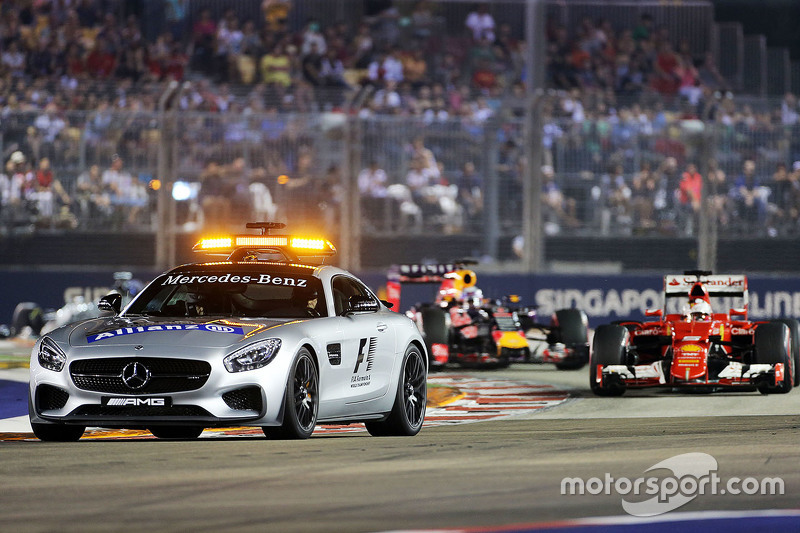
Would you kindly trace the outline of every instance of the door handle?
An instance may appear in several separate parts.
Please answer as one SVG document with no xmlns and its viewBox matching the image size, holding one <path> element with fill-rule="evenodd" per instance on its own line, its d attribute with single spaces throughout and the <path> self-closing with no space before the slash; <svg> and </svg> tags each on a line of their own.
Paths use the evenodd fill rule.
<svg viewBox="0 0 800 533">
<path fill-rule="evenodd" d="M 380 322 L 382 323 L 377 323 L 376 328 L 377 326 L 378 331 L 382 332 L 386 330 L 388 326 L 386 325 L 388 324 L 384 323 Z"/>
</svg>

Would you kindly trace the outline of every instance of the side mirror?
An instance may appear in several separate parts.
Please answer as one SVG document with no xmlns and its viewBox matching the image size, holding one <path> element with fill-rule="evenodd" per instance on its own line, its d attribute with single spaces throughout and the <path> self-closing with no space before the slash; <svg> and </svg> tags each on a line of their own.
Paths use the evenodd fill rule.
<svg viewBox="0 0 800 533">
<path fill-rule="evenodd" d="M 649 309 L 645 310 L 645 316 L 650 317 L 660 317 L 664 314 L 663 313 L 661 309 Z"/>
<path fill-rule="evenodd" d="M 349 298 L 347 313 L 366 312 L 376 312 L 379 308 L 378 302 L 367 296 L 355 295 Z"/>
<path fill-rule="evenodd" d="M 381 304 L 382 302 L 387 308 L 391 309 L 394 307 L 394 303 L 385 300 L 381 300 Z"/>
<path fill-rule="evenodd" d="M 732 316 L 742 316 L 746 317 L 747 315 L 747 309 L 745 308 L 731 308 L 729 311 L 729 315 Z"/>
<path fill-rule="evenodd" d="M 112 293 L 101 298 L 98 303 L 97 306 L 100 311 L 107 312 L 112 312 L 115 314 L 119 314 L 122 306 L 122 295 L 116 293 Z"/>
</svg>

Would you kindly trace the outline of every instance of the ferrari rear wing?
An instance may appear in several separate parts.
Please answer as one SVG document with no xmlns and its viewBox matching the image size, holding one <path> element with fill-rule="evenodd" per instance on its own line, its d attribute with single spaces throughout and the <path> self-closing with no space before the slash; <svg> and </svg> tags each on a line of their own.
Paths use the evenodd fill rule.
<svg viewBox="0 0 800 533">
<path fill-rule="evenodd" d="M 664 278 L 664 291 L 666 297 L 677 296 L 685 297 L 696 282 L 701 282 L 711 297 L 738 296 L 747 299 L 748 288 L 746 276 L 742 274 L 732 275 L 714 275 L 710 273 L 700 272 L 690 272 L 682 275 L 666 275 Z"/>
</svg>

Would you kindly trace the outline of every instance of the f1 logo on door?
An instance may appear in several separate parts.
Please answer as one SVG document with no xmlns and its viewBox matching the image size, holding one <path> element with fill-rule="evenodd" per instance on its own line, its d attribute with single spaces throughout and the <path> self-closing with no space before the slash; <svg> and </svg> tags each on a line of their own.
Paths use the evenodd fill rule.
<svg viewBox="0 0 800 533">
<path fill-rule="evenodd" d="M 364 338 L 360 339 L 359 346 L 359 353 L 353 373 L 357 375 L 360 365 L 366 360 L 366 372 L 369 372 L 372 368 L 376 350 L 377 340 L 376 336 L 368 339 Z M 368 344 L 366 352 L 364 351 Z"/>
</svg>

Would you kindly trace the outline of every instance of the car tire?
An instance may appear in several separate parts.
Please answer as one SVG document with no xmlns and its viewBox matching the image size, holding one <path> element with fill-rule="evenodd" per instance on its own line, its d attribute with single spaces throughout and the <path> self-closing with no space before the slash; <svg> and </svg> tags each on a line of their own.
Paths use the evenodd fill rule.
<svg viewBox="0 0 800 533">
<path fill-rule="evenodd" d="M 85 427 L 83 426 L 60 424 L 52 424 L 30 423 L 34 434 L 39 440 L 46 442 L 76 442 L 81 438 L 85 431 Z"/>
<path fill-rule="evenodd" d="M 772 364 L 783 363 L 785 369 L 783 381 L 777 385 L 766 382 L 761 383 L 756 386 L 761 394 L 781 394 L 790 392 L 793 387 L 793 361 L 785 342 L 786 338 L 790 333 L 789 327 L 784 323 L 776 321 L 759 325 L 755 331 L 754 342 L 755 347 L 753 359 L 755 364 Z"/>
<path fill-rule="evenodd" d="M 271 426 L 262 428 L 265 435 L 270 438 L 287 439 L 306 439 L 311 436 L 316 425 L 319 407 L 319 375 L 315 361 L 310 352 L 305 348 L 301 348 L 291 366 L 285 392 L 282 425 L 275 427 Z"/>
<path fill-rule="evenodd" d="M 588 334 L 586 325 L 588 321 L 584 312 L 578 309 L 563 309 L 556 311 L 556 319 L 558 323 L 558 336 L 561 343 L 575 351 L 575 355 L 572 359 L 561 362 L 555 365 L 558 370 L 575 370 L 584 367 L 588 362 Z"/>
<path fill-rule="evenodd" d="M 449 346 L 449 333 L 447 325 L 446 314 L 444 310 L 436 307 L 424 307 L 420 309 L 420 316 L 422 324 L 423 336 L 430 359 L 429 364 L 434 365 L 432 344 L 444 344 Z"/>
<path fill-rule="evenodd" d="M 800 322 L 796 319 L 778 319 L 774 321 L 782 323 L 789 327 L 791 340 L 791 357 L 793 364 L 793 374 L 794 378 L 793 385 L 796 387 L 800 386 Z"/>
<path fill-rule="evenodd" d="M 38 304 L 31 302 L 22 302 L 17 305 L 13 312 L 10 332 L 11 336 L 20 335 L 25 328 L 29 327 L 33 336 L 38 336 L 44 326 L 44 311 Z"/>
<path fill-rule="evenodd" d="M 618 382 L 609 382 L 597 383 L 596 378 L 598 368 L 607 365 L 622 365 L 626 363 L 626 347 L 629 337 L 628 329 L 620 325 L 600 325 L 595 332 L 593 343 L 593 350 L 590 357 L 590 376 L 589 381 L 592 392 L 598 396 L 622 396 L 626 389 L 624 383 Z"/>
<path fill-rule="evenodd" d="M 181 440 L 192 440 L 198 438 L 202 433 L 204 429 L 203 427 L 191 426 L 155 426 L 147 429 L 158 439 Z"/>
<path fill-rule="evenodd" d="M 411 345 L 407 349 L 403 359 L 393 408 L 388 417 L 382 421 L 366 422 L 366 427 L 371 436 L 415 436 L 421 429 L 425 416 L 427 396 L 427 368 L 422 352 L 417 346 Z"/>
</svg>

